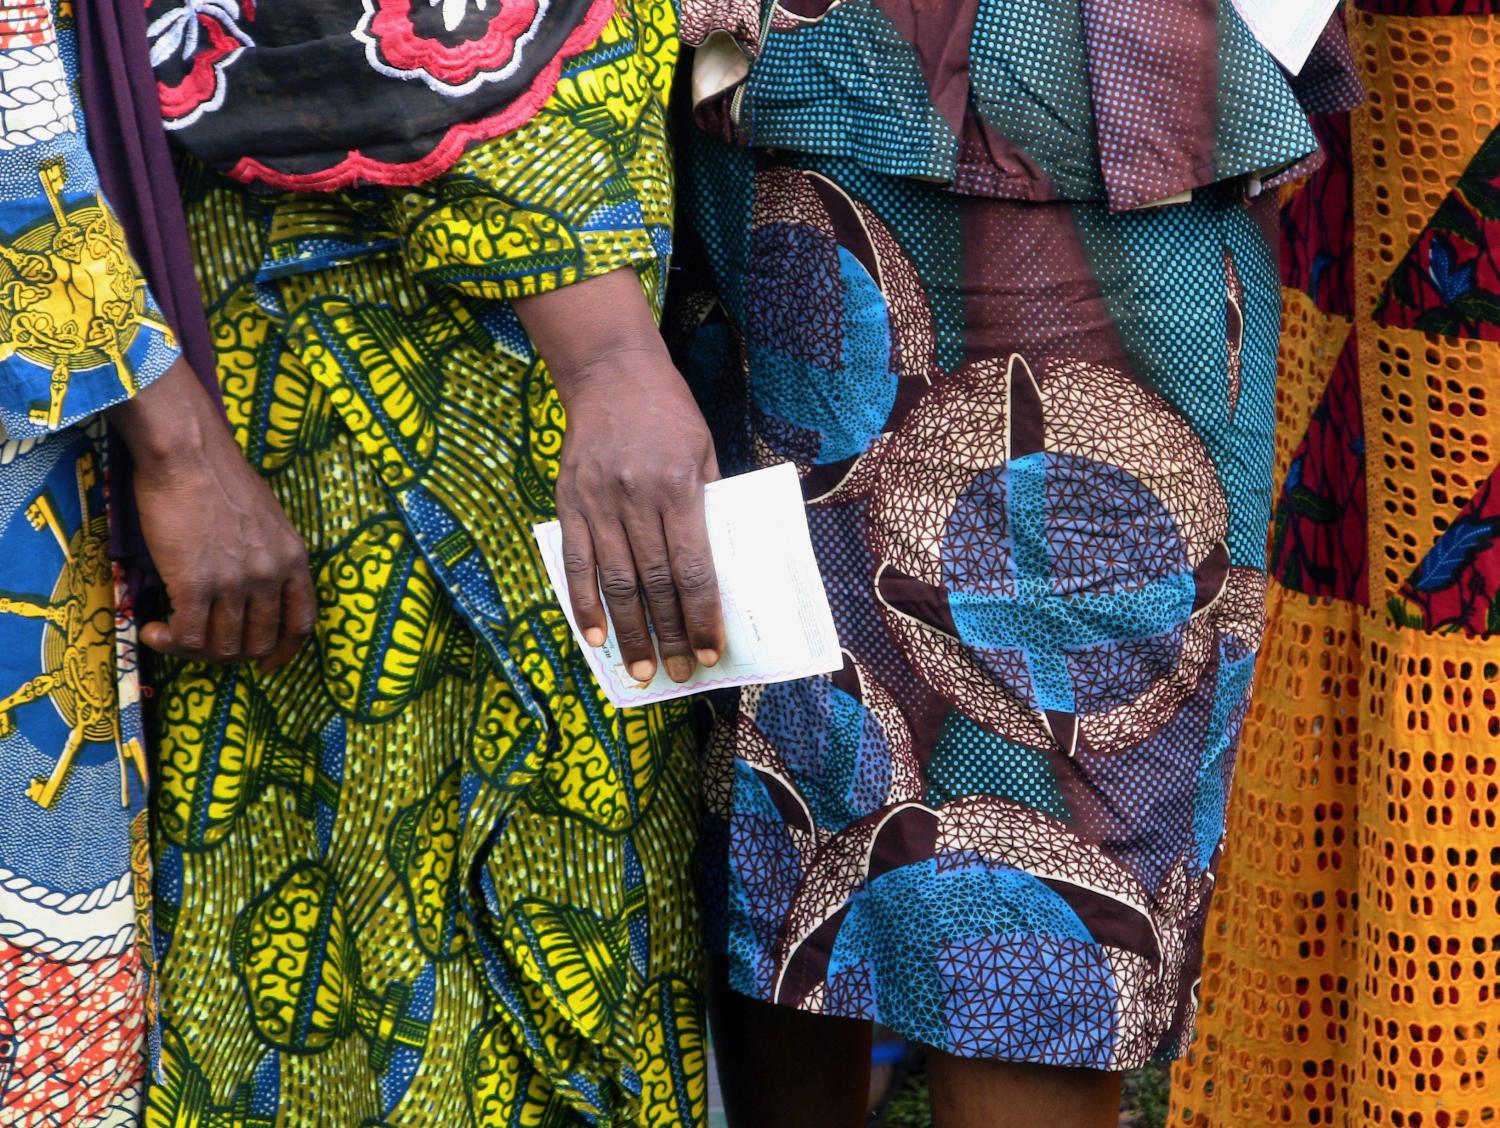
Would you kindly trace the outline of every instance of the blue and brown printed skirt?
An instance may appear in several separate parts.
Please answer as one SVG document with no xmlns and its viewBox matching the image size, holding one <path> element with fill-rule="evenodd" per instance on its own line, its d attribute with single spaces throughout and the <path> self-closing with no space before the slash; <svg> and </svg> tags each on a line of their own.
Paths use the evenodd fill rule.
<svg viewBox="0 0 1500 1128">
<path fill-rule="evenodd" d="M 1204 919 L 1221 845 L 1224 807 L 1262 626 L 1279 310 L 1277 267 L 1260 205 L 1228 185 L 1200 192 L 1188 203 L 1122 214 L 1088 203 L 1032 204 L 968 197 L 821 158 L 777 158 L 698 138 L 686 196 L 703 286 L 685 286 L 677 313 L 688 368 L 718 435 L 725 473 L 790 460 L 800 468 L 813 536 L 846 657 L 834 676 L 747 690 L 717 702 L 706 784 L 709 938 L 730 957 L 731 984 L 744 994 L 817 1013 L 876 1020 L 919 1042 L 964 1056 L 1118 1070 L 1177 1055 L 1192 1027 Z"/>
</svg>

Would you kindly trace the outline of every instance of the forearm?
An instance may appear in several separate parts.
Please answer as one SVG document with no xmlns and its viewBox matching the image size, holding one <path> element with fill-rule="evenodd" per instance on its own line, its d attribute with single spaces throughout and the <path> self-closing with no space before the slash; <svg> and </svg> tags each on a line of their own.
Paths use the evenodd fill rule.
<svg viewBox="0 0 1500 1128">
<path fill-rule="evenodd" d="M 611 363 L 626 353 L 661 361 L 660 370 L 676 376 L 637 273 L 628 267 L 533 297 L 513 300 L 512 305 L 542 359 L 547 363 L 565 407 L 582 384 L 606 373 Z"/>
<path fill-rule="evenodd" d="M 180 358 L 160 377 L 137 395 L 109 409 L 106 414 L 111 427 L 119 434 L 138 466 L 149 466 L 163 461 L 201 458 L 208 447 L 226 428 L 218 407 L 209 397 L 185 360 Z"/>
</svg>

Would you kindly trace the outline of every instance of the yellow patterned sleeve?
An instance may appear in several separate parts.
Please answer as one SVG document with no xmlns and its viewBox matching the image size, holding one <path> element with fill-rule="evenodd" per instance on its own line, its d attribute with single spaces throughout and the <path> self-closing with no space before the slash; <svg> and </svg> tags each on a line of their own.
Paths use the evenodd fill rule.
<svg viewBox="0 0 1500 1128">
<path fill-rule="evenodd" d="M 443 283 L 475 296 L 502 300 L 539 294 L 627 266 L 652 275 L 655 289 L 663 285 L 671 243 L 673 188 L 666 108 L 677 52 L 676 14 L 670 0 L 622 0 L 594 48 L 570 61 L 549 103 L 523 127 L 471 150 L 449 173 L 429 183 L 396 192 L 393 197 L 403 252 L 413 274 L 429 284 Z"/>
</svg>

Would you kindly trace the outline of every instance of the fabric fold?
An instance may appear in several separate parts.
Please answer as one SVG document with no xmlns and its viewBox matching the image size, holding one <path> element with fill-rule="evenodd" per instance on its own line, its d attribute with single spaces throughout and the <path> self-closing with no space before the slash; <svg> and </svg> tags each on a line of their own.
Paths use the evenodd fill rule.
<svg viewBox="0 0 1500 1128">
<path fill-rule="evenodd" d="M 1228 0 L 1170 0 L 1160 3 L 1089 0 L 1075 7 L 1032 0 L 979 0 L 927 20 L 920 8 L 900 0 L 836 0 L 782 5 L 771 0 L 686 0 L 683 6 L 683 40 L 700 48 L 694 79 L 694 107 L 706 132 L 743 145 L 851 160 L 872 173 L 929 180 L 967 194 L 1031 201 L 1105 202 L 1116 212 L 1157 204 L 1229 179 L 1270 176 L 1317 151 L 1305 117 L 1307 105 L 1360 97 L 1350 58 L 1335 29 L 1325 34 L 1300 81 L 1291 80 L 1252 36 Z"/>
</svg>

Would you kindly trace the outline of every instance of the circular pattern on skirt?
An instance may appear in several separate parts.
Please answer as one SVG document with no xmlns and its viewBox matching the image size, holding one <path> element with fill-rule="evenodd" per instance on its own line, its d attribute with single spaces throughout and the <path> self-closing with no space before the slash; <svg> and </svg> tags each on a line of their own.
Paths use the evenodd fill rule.
<svg viewBox="0 0 1500 1128">
<path fill-rule="evenodd" d="M 1166 402 L 1118 370 L 1079 362 L 1052 363 L 1039 381 L 1020 355 L 971 365 L 931 391 L 872 456 L 871 540 L 881 564 L 875 584 L 886 621 L 910 660 L 942 695 L 983 725 L 1027 746 L 1075 751 L 1081 740 L 1102 752 L 1135 744 L 1165 724 L 1196 686 L 1218 651 L 1212 609 L 1229 579 L 1227 500 L 1205 446 Z"/>
</svg>

